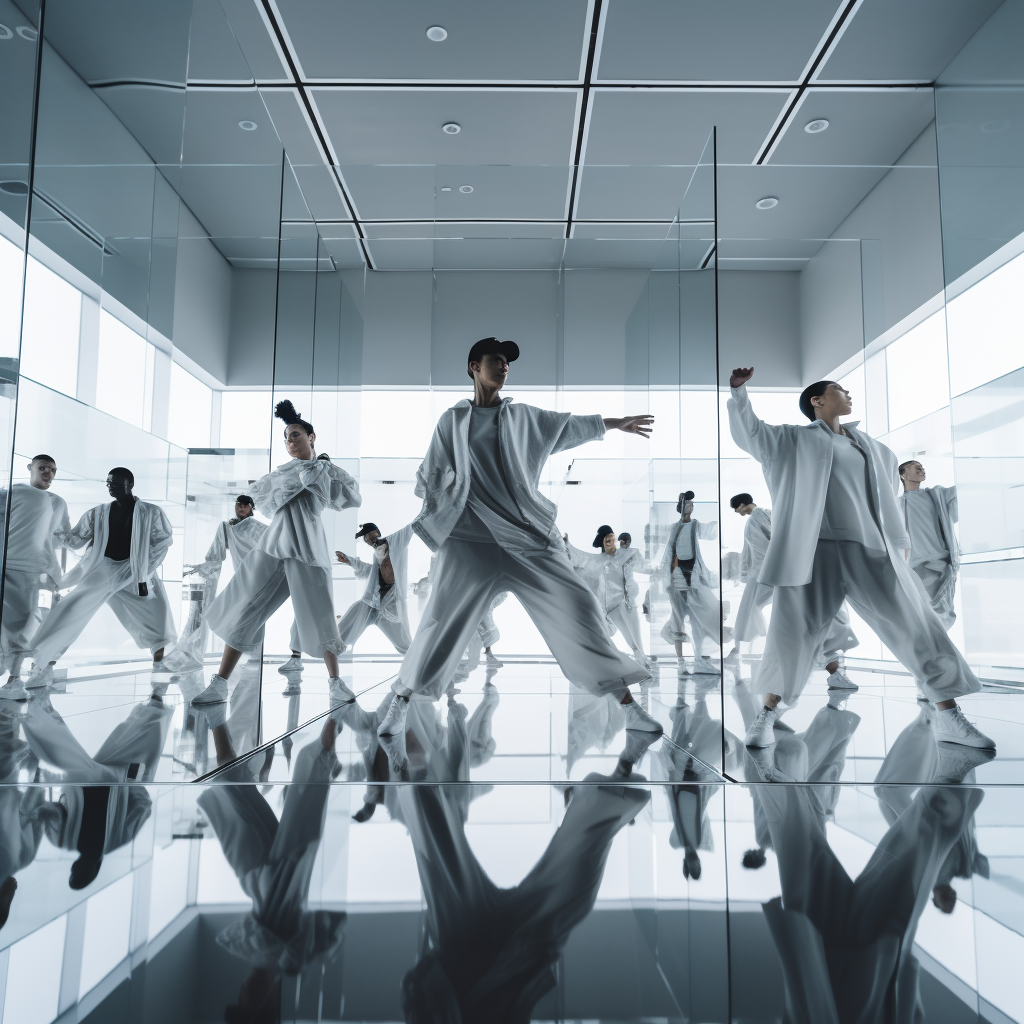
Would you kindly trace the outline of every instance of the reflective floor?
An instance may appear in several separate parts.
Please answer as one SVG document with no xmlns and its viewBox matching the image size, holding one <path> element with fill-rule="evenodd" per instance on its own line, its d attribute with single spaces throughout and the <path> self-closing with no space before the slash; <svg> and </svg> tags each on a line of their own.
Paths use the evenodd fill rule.
<svg viewBox="0 0 1024 1024">
<path fill-rule="evenodd" d="M 547 657 L 465 662 L 450 697 L 410 711 L 408 770 L 396 776 L 374 734 L 387 705 L 396 659 L 355 657 L 343 668 L 359 704 L 331 708 L 321 664 L 280 675 L 273 664 L 241 672 L 220 715 L 188 708 L 195 681 L 134 672 L 69 678 L 62 692 L 0 707 L 0 876 L 2 1022 L 411 1021 L 993 1021 L 1024 1020 L 1024 991 L 1015 978 L 1024 946 L 1024 789 L 1020 789 L 1017 703 L 993 684 L 963 706 L 999 744 L 999 754 L 936 743 L 930 715 L 907 676 L 850 662 L 846 670 L 861 688 L 840 700 L 815 679 L 767 752 L 749 750 L 736 739 L 755 706 L 750 663 L 720 676 L 682 673 L 665 661 L 643 699 L 667 731 L 648 749 L 631 745 L 619 707 L 573 689 Z"/>
</svg>

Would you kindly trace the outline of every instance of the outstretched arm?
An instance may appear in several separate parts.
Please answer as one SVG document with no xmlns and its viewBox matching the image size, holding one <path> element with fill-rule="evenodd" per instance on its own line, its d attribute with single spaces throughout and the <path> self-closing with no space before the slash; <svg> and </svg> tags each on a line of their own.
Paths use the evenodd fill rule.
<svg viewBox="0 0 1024 1024">
<path fill-rule="evenodd" d="M 654 415 L 645 414 L 618 418 L 604 418 L 603 422 L 607 430 L 617 429 L 623 432 L 635 434 L 645 438 L 649 438 L 653 428 Z"/>
<path fill-rule="evenodd" d="M 731 435 L 736 444 L 762 463 L 773 460 L 788 443 L 789 427 L 768 425 L 756 416 L 751 406 L 744 385 L 753 377 L 754 367 L 733 369 L 730 379 L 731 395 L 728 405 Z"/>
</svg>

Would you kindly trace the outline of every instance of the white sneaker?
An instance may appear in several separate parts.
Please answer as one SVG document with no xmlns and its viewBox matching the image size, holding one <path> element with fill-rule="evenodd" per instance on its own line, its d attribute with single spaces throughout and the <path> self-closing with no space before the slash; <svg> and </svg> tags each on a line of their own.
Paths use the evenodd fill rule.
<svg viewBox="0 0 1024 1024">
<path fill-rule="evenodd" d="M 850 679 L 845 673 L 841 667 L 827 676 L 827 685 L 829 690 L 844 690 L 850 692 L 854 692 L 859 690 L 859 686 Z"/>
<path fill-rule="evenodd" d="M 733 650 L 727 655 L 723 661 L 723 669 L 732 670 L 738 670 L 740 666 L 740 659 L 738 650 L 734 647 Z"/>
<path fill-rule="evenodd" d="M 295 673 L 301 673 L 303 670 L 303 665 L 301 657 L 293 655 L 278 668 L 278 673 L 286 676 Z"/>
<path fill-rule="evenodd" d="M 751 724 L 745 736 L 745 746 L 759 748 L 765 748 L 775 744 L 774 727 L 778 716 L 776 711 L 763 707 L 761 711 Z"/>
<path fill-rule="evenodd" d="M 356 698 L 355 694 L 345 683 L 340 677 L 331 677 L 329 680 L 329 688 L 330 702 L 332 709 L 341 705 L 355 702 Z"/>
<path fill-rule="evenodd" d="M 694 674 L 712 674 L 717 675 L 718 671 L 710 655 L 703 655 L 694 660 Z"/>
<path fill-rule="evenodd" d="M 488 652 L 485 659 L 487 667 L 495 669 L 503 667 L 503 663 L 492 653 Z"/>
<path fill-rule="evenodd" d="M 27 689 L 40 689 L 48 687 L 53 683 L 54 677 L 52 665 L 47 664 L 41 668 L 32 670 L 34 671 L 25 682 L 23 686 Z"/>
<path fill-rule="evenodd" d="M 656 738 L 664 733 L 663 726 L 642 708 L 638 701 L 634 700 L 622 707 L 625 713 L 625 725 L 627 731 L 642 732 L 652 734 Z"/>
<path fill-rule="evenodd" d="M 969 771 L 995 758 L 995 750 L 957 745 L 947 742 L 937 744 L 939 762 L 937 775 L 932 784 L 937 785 L 962 783 Z"/>
<path fill-rule="evenodd" d="M 217 674 L 213 674 L 209 685 L 190 702 L 194 705 L 209 705 L 225 703 L 228 697 L 228 687 L 227 680 Z"/>
<path fill-rule="evenodd" d="M 19 677 L 15 677 L 8 680 L 0 689 L 0 699 L 13 700 L 24 700 L 28 698 L 28 693 Z"/>
<path fill-rule="evenodd" d="M 986 749 L 995 750 L 996 746 L 995 742 L 984 734 L 966 719 L 960 707 L 956 706 L 950 709 L 938 711 L 935 718 L 936 741 Z"/>
<path fill-rule="evenodd" d="M 409 704 L 408 700 L 396 694 L 392 701 L 384 718 L 377 730 L 378 737 L 404 735 Z"/>
</svg>

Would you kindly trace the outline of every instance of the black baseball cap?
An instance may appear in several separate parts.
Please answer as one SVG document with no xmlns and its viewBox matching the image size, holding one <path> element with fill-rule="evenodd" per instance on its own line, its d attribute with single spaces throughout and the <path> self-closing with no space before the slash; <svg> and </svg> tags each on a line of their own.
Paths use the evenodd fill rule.
<svg viewBox="0 0 1024 1024">
<path fill-rule="evenodd" d="M 371 522 L 361 524 L 359 530 L 355 536 L 357 539 L 371 532 L 381 533 L 377 525 Z"/>
<path fill-rule="evenodd" d="M 597 534 L 593 542 L 592 546 L 596 548 L 601 548 L 603 545 L 603 538 L 614 533 L 613 529 L 608 525 L 603 525 L 598 528 Z"/>
<path fill-rule="evenodd" d="M 475 361 L 479 362 L 483 356 L 489 354 L 502 356 L 510 363 L 518 359 L 520 352 L 518 345 L 512 341 L 499 341 L 495 336 L 478 340 L 471 348 L 467 358 L 467 363 Z"/>
</svg>

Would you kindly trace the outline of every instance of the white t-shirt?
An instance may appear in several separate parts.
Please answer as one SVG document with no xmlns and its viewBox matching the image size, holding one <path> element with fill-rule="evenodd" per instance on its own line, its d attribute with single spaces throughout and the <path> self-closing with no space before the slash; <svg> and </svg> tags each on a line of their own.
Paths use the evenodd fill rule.
<svg viewBox="0 0 1024 1024">
<path fill-rule="evenodd" d="M 924 489 L 904 492 L 905 521 L 907 530 L 911 540 L 911 565 L 916 566 L 928 563 L 950 563 L 950 554 L 942 530 L 937 509 L 931 495 Z"/>
<path fill-rule="evenodd" d="M 833 447 L 832 465 L 819 537 L 823 539 L 856 542 L 869 549 L 885 552 L 885 544 L 871 505 L 870 489 L 866 453 L 845 434 L 835 434 L 830 431 Z"/>
<path fill-rule="evenodd" d="M 691 520 L 690 522 L 682 523 L 675 542 L 675 557 L 680 561 L 688 560 L 695 558 L 694 537 L 694 522 Z"/>
<path fill-rule="evenodd" d="M 55 493 L 26 484 L 14 484 L 11 489 L 11 506 L 8 538 L 7 565 L 11 569 L 24 572 L 45 573 L 56 583 L 60 580 L 61 573 L 58 553 L 62 544 L 62 534 L 70 530 L 67 506 L 64 500 Z"/>
</svg>

